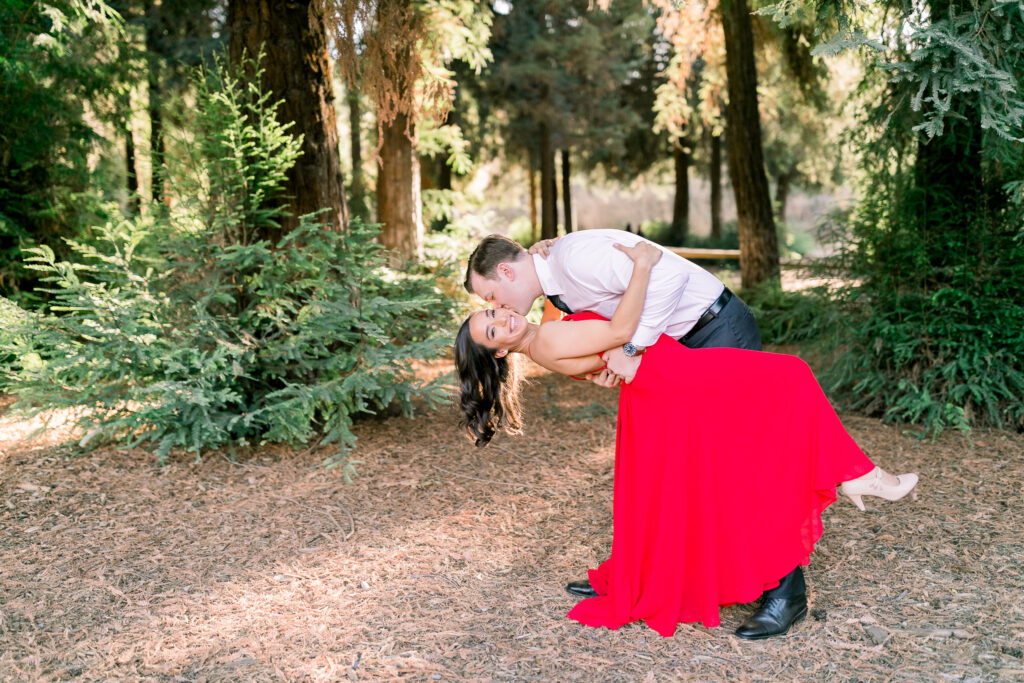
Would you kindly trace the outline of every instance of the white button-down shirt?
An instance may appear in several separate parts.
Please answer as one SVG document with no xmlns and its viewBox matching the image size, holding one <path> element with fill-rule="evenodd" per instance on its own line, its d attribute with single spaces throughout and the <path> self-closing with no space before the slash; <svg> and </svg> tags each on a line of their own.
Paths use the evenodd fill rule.
<svg viewBox="0 0 1024 683">
<path fill-rule="evenodd" d="M 644 238 L 626 231 L 607 229 L 588 229 L 566 235 L 553 244 L 546 259 L 538 255 L 533 256 L 536 271 L 545 296 L 558 295 L 572 311 L 590 311 L 611 319 L 628 285 L 634 265 L 627 255 L 612 247 L 615 242 L 631 247 Z M 639 327 L 631 340 L 636 346 L 645 347 L 652 345 L 663 332 L 677 339 L 686 334 L 706 310 L 724 291 L 724 284 L 710 273 L 682 257 L 663 249 L 664 254 L 652 271 Z"/>
</svg>

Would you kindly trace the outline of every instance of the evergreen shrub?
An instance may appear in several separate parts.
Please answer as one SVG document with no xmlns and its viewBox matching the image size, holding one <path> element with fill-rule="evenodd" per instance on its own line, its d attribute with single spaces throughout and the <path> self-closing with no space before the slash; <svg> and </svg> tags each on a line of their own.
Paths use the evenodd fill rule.
<svg viewBox="0 0 1024 683">
<path fill-rule="evenodd" d="M 922 434 L 937 434 L 951 427 L 965 432 L 975 425 L 1024 430 L 1024 300 L 1019 296 L 1024 278 L 1024 249 L 1017 238 L 1012 208 L 991 217 L 979 216 L 969 223 L 922 230 L 918 226 L 921 207 L 910 200 L 867 195 L 854 215 L 853 234 L 842 258 L 856 283 L 839 291 L 837 302 L 844 312 L 841 355 L 824 379 L 828 388 L 851 407 L 899 421 L 923 425 Z"/>
<path fill-rule="evenodd" d="M 743 299 L 750 307 L 757 321 L 764 344 L 800 344 L 828 346 L 827 341 L 834 344 L 837 327 L 841 322 L 839 306 L 832 299 L 827 288 L 821 287 L 795 291 L 784 291 L 777 283 L 771 282 L 742 291 Z"/>
<path fill-rule="evenodd" d="M 860 153 L 859 199 L 848 220 L 838 224 L 841 248 L 831 266 L 850 283 L 834 296 L 844 323 L 836 327 L 836 362 L 822 380 L 833 397 L 852 407 L 895 420 L 922 425 L 921 436 L 953 428 L 965 431 L 976 425 L 1024 430 L 1024 210 L 1020 193 L 1024 162 L 1024 5 L 1002 0 L 956 3 L 933 0 L 920 3 L 888 3 L 886 11 L 869 17 L 838 5 L 815 7 L 819 26 L 841 29 L 813 54 L 830 55 L 855 46 L 871 49 L 854 107 L 861 112 L 850 134 Z M 760 10 L 786 25 L 806 10 L 802 3 L 777 3 Z"/>
<path fill-rule="evenodd" d="M 436 404 L 445 397 L 439 380 L 424 383 L 415 377 L 413 360 L 436 357 L 450 339 L 454 303 L 439 293 L 435 280 L 445 268 L 398 271 L 388 267 L 374 227 L 354 220 L 347 233 L 333 232 L 308 215 L 276 245 L 262 236 L 280 224 L 282 178 L 298 155 L 298 140 L 277 122 L 266 93 L 220 69 L 197 77 L 198 113 L 192 156 L 196 173 L 189 177 L 195 200 L 176 212 L 151 221 L 133 220 L 100 228 L 95 246 L 71 242 L 74 261 L 58 261 L 46 245 L 32 250 L 30 266 L 41 272 L 50 303 L 41 313 L 8 310 L 8 318 L 21 320 L 1 350 L 19 357 L 8 377 L 9 389 L 19 397 L 19 405 L 30 410 L 82 407 L 83 447 L 108 441 L 152 447 L 162 461 L 173 448 L 201 454 L 210 450 L 270 442 L 307 443 L 316 438 L 340 447 L 324 464 L 351 467 L 345 454 L 354 442 L 353 417 L 395 405 L 409 413 L 417 396 Z"/>
</svg>

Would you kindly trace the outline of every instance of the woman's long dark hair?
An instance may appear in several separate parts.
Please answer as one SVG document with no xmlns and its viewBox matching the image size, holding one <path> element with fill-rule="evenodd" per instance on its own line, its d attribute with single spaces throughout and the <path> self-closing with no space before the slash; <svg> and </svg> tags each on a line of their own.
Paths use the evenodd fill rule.
<svg viewBox="0 0 1024 683">
<path fill-rule="evenodd" d="M 499 428 L 510 434 L 521 433 L 521 407 L 519 401 L 520 377 L 515 362 L 507 355 L 501 358 L 494 357 L 495 351 L 475 342 L 471 337 L 468 317 L 458 332 L 454 347 L 454 359 L 460 382 L 460 426 L 465 427 L 478 446 L 486 445 Z"/>
</svg>

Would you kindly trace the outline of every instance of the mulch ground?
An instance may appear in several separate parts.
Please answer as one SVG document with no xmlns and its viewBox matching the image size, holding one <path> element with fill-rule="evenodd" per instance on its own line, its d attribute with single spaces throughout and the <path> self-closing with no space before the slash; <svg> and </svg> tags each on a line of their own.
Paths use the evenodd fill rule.
<svg viewBox="0 0 1024 683">
<path fill-rule="evenodd" d="M 150 453 L 104 450 L 75 456 L 58 444 L 72 425 L 58 426 L 49 436 L 29 439 L 30 424 L 0 419 L 0 680 L 262 681 L 267 680 L 501 680 L 610 681 L 741 680 L 976 681 L 1024 679 L 1024 437 L 1008 432 L 975 432 L 970 439 L 951 433 L 924 443 L 874 419 L 844 415 L 847 426 L 869 455 L 892 472 L 920 471 L 919 501 L 867 499 L 868 513 L 842 499 L 825 513 L 826 530 L 809 567 L 811 614 L 785 637 L 750 644 L 731 635 L 751 606 L 725 607 L 719 629 L 685 624 L 668 640 L 639 623 L 615 631 L 587 628 L 565 618 L 574 601 L 562 588 L 605 557 L 610 550 L 615 391 L 539 373 L 526 390 L 528 438 L 501 438 L 478 450 L 457 431 L 452 410 L 358 423 L 358 476 L 351 482 L 319 465 L 329 451 L 264 449 L 233 462 L 217 453 L 158 466 Z"/>
</svg>

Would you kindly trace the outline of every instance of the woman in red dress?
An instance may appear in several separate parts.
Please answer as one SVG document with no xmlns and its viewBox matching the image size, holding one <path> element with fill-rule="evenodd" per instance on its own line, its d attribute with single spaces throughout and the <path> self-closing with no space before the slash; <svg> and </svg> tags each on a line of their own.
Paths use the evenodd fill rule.
<svg viewBox="0 0 1024 683">
<path fill-rule="evenodd" d="M 636 376 L 620 387 L 613 509 L 612 557 L 590 572 L 590 584 L 599 596 L 581 601 L 567 616 L 587 625 L 614 628 L 641 619 L 663 636 L 672 636 L 679 622 L 700 622 L 710 627 L 719 625 L 719 606 L 754 601 L 800 564 L 805 566 L 822 531 L 821 512 L 836 499 L 836 484 L 862 509 L 861 495 L 876 495 L 893 501 L 909 493 L 917 483 L 917 474 L 892 476 L 874 465 L 846 432 L 806 363 L 794 356 L 730 348 L 688 349 L 665 335 L 645 352 Z M 573 376 L 599 371 L 603 365 L 599 353 L 629 341 L 638 324 L 650 271 L 662 252 L 642 242 L 631 249 L 616 245 L 634 261 L 633 277 L 611 321 L 587 312 L 537 326 L 509 309 L 477 311 L 465 321 L 455 343 L 455 361 L 460 376 L 462 421 L 478 445 L 485 445 L 499 428 L 513 434 L 521 431 L 517 376 L 507 353 L 523 353 L 547 369 Z"/>
</svg>

